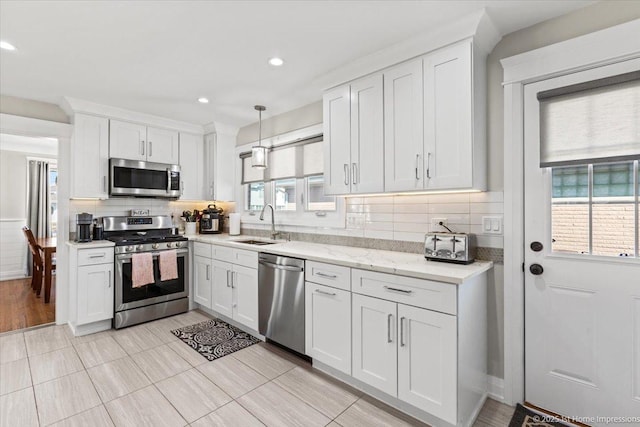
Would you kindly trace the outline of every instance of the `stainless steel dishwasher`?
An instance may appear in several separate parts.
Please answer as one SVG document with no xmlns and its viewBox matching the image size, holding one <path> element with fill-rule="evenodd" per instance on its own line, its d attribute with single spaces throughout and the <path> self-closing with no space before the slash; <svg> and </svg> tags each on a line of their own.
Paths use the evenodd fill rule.
<svg viewBox="0 0 640 427">
<path fill-rule="evenodd" d="M 258 274 L 259 282 L 259 332 L 267 338 L 277 343 L 302 354 L 305 354 L 305 298 L 304 275 L 304 260 L 264 253 L 260 253 Z"/>
</svg>

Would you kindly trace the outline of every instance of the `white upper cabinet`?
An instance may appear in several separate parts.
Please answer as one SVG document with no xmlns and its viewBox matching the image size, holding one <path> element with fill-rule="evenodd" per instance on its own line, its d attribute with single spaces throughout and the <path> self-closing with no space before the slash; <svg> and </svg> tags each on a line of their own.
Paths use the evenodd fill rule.
<svg viewBox="0 0 640 427">
<path fill-rule="evenodd" d="M 384 72 L 384 82 L 385 170 L 385 191 L 398 191 L 421 190 L 424 186 L 424 173 L 423 169 L 424 155 L 423 132 L 423 78 L 422 59 L 418 59 L 395 66 Z"/>
<path fill-rule="evenodd" d="M 202 200 L 208 198 L 204 190 L 205 174 L 204 139 L 202 135 L 197 135 L 185 133 L 180 133 L 179 155 L 181 170 L 181 181 L 180 186 L 181 190 L 181 194 L 180 198 L 186 200 Z"/>
<path fill-rule="evenodd" d="M 473 89 L 472 48 L 471 42 L 467 41 L 437 51 L 424 58 L 424 105 L 425 189 L 470 189 L 475 187 L 473 179 L 474 167 L 474 155 L 478 157 L 483 150 L 474 153 L 475 145 L 480 142 L 474 140 L 473 118 Z M 477 158 L 478 162 L 486 163 L 486 158 Z"/>
<path fill-rule="evenodd" d="M 324 172 L 325 194 L 350 194 L 350 165 L 351 161 L 350 136 L 351 131 L 350 118 L 350 88 L 348 84 L 326 92 L 323 97 L 323 127 L 325 150 L 324 157 Z"/>
<path fill-rule="evenodd" d="M 235 199 L 234 192 L 235 166 L 236 162 L 232 161 L 236 156 L 235 151 L 236 133 L 226 133 L 217 131 L 216 133 L 207 134 L 205 137 L 204 154 L 205 163 L 204 170 L 204 178 L 203 199 L 222 201 L 231 201 Z"/>
<path fill-rule="evenodd" d="M 170 164 L 179 164 L 179 139 L 177 131 L 154 128 L 139 124 L 115 120 L 110 120 L 110 127 L 109 150 L 110 157 Z"/>
<path fill-rule="evenodd" d="M 93 198 L 108 199 L 108 171 L 109 149 L 109 122 L 107 118 L 75 113 L 72 142 L 71 157 L 71 179 L 72 183 L 71 198 Z"/>
</svg>

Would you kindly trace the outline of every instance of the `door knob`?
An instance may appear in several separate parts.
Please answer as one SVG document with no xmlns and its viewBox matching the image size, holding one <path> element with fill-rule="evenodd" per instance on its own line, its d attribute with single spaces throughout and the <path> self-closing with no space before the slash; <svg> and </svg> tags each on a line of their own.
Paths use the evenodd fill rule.
<svg viewBox="0 0 640 427">
<path fill-rule="evenodd" d="M 544 270 L 542 266 L 539 264 L 532 264 L 529 268 L 530 272 L 534 275 L 540 275 L 542 274 Z"/>
<path fill-rule="evenodd" d="M 542 250 L 543 249 L 543 245 L 541 242 L 535 241 L 530 244 L 531 251 L 532 250 L 538 252 Z"/>
</svg>

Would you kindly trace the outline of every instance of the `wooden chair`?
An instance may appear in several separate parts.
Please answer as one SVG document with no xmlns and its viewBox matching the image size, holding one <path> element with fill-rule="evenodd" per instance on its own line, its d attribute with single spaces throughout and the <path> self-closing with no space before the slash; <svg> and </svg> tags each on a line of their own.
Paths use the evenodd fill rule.
<svg viewBox="0 0 640 427">
<path fill-rule="evenodd" d="M 22 229 L 27 239 L 32 256 L 32 277 L 31 286 L 34 291 L 39 296 L 41 292 L 45 272 L 44 261 L 42 257 L 40 248 L 37 243 L 33 234 L 29 227 L 25 226 Z M 55 261 L 52 266 L 52 271 L 55 271 L 56 266 Z"/>
</svg>

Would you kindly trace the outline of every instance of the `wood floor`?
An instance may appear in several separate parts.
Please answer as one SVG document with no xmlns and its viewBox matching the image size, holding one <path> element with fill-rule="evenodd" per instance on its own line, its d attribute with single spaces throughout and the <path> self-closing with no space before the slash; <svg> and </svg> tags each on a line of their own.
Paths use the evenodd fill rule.
<svg viewBox="0 0 640 427">
<path fill-rule="evenodd" d="M 52 286 L 50 303 L 44 304 L 44 288 L 39 298 L 31 289 L 31 278 L 0 281 L 0 333 L 34 326 L 53 322 L 55 319 L 55 284 L 56 280 L 54 275 Z"/>
</svg>

